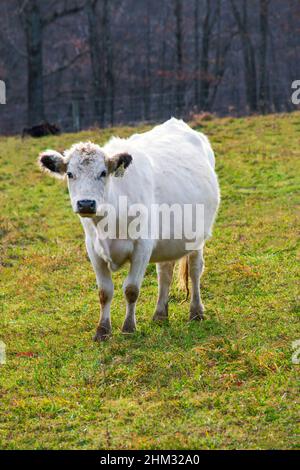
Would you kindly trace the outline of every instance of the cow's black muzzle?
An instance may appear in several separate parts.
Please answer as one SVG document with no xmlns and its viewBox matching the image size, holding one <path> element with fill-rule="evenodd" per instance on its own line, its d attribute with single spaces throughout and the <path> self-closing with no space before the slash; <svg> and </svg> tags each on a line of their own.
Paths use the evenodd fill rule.
<svg viewBox="0 0 300 470">
<path fill-rule="evenodd" d="M 79 215 L 91 215 L 96 214 L 96 201 L 94 200 L 81 200 L 77 202 L 77 211 Z"/>
</svg>

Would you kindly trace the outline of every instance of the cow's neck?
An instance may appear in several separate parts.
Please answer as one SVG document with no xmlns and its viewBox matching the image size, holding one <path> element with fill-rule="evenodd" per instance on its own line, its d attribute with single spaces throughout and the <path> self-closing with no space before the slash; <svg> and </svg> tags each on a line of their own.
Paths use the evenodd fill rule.
<svg viewBox="0 0 300 470">
<path fill-rule="evenodd" d="M 108 265 L 111 270 L 114 270 L 115 268 L 111 255 L 110 249 L 111 241 L 109 238 L 105 238 L 101 232 L 101 226 L 98 224 L 101 220 L 100 216 L 93 219 L 93 223 L 96 233 L 97 245 L 97 249 L 98 253 L 101 257 Z M 117 193 L 115 189 L 115 186 L 111 180 L 105 190 L 103 199 L 105 203 L 111 205 L 115 209 L 117 217 L 116 223 L 118 223 L 118 198 Z"/>
<path fill-rule="evenodd" d="M 102 218 L 100 217 L 96 217 L 92 219 L 92 222 L 95 233 L 94 242 L 94 248 L 98 255 L 99 256 L 106 262 L 111 266 L 112 260 L 110 252 L 110 248 L 109 239 L 104 238 L 102 234 L 101 235 L 101 230 L 99 224 Z"/>
</svg>

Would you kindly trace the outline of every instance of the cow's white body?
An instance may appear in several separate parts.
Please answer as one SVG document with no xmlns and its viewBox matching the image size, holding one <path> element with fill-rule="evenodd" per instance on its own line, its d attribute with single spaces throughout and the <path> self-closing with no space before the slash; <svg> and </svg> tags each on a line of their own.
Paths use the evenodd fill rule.
<svg viewBox="0 0 300 470">
<path fill-rule="evenodd" d="M 112 138 L 103 148 L 90 143 L 74 145 L 64 156 L 50 150 L 40 155 L 40 164 L 47 171 L 57 176 L 69 175 L 72 179 L 68 183 L 73 208 L 75 212 L 79 202 L 83 203 L 95 201 L 98 208 L 104 203 L 113 207 L 121 220 L 124 214 L 119 209 L 119 198 L 126 196 L 128 208 L 136 204 L 141 204 L 151 212 L 151 206 L 165 204 L 169 206 L 176 204 L 183 208 L 186 204 L 194 206 L 201 205 L 204 209 L 204 218 L 203 229 L 197 233 L 194 240 L 198 248 L 193 251 L 187 251 L 187 238 L 176 239 L 171 232 L 170 239 L 154 238 L 122 239 L 118 237 L 104 239 L 100 226 L 101 218 L 97 211 L 92 218 L 86 218 L 84 213 L 81 220 L 85 233 L 87 250 L 95 272 L 99 288 L 101 311 L 100 320 L 95 339 L 103 340 L 111 333 L 110 307 L 114 289 L 111 273 L 128 261 L 130 265 L 129 273 L 124 283 L 124 292 L 127 303 L 123 332 L 132 333 L 135 328 L 135 306 L 148 262 L 157 262 L 159 293 L 154 320 L 160 320 L 167 317 L 168 296 L 175 261 L 188 255 L 188 270 L 192 285 L 192 294 L 190 312 L 190 319 L 203 319 L 203 307 L 201 302 L 199 281 L 203 268 L 203 249 L 205 241 L 211 234 L 220 199 L 218 181 L 214 169 L 215 164 L 214 155 L 208 140 L 204 135 L 193 130 L 182 121 L 172 119 L 146 133 L 134 135 L 127 139 Z M 111 168 L 121 168 L 121 160 L 126 162 L 124 175 L 119 179 Z M 105 178 L 95 177 L 101 170 Z"/>
<path fill-rule="evenodd" d="M 138 203 L 150 208 L 151 204 L 181 204 L 204 204 L 204 233 L 199 234 L 198 242 L 204 242 L 210 235 L 219 202 L 219 191 L 217 178 L 214 169 L 214 155 L 208 140 L 204 135 L 193 130 L 182 121 L 172 119 L 148 132 L 134 135 L 127 139 L 112 138 L 103 148 L 104 153 L 109 157 L 122 152 L 126 152 L 133 156 L 133 162 L 122 178 L 111 178 L 107 185 L 104 197 L 105 202 L 115 207 L 118 214 L 118 202 L 120 196 L 128 196 L 128 206 Z M 103 240 L 91 219 L 81 219 L 86 235 L 87 244 L 108 262 L 111 270 L 116 270 L 123 265 L 126 261 L 130 261 L 137 241 L 127 240 Z M 188 239 L 174 240 L 171 236 L 171 240 L 152 240 L 143 242 L 151 252 L 150 262 L 161 262 L 179 259 L 188 253 L 186 249 Z"/>
</svg>

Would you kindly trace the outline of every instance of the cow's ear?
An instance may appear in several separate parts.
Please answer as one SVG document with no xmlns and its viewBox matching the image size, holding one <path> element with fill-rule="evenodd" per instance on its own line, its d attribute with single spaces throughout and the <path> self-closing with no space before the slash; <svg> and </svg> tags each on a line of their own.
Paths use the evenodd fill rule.
<svg viewBox="0 0 300 470">
<path fill-rule="evenodd" d="M 41 169 L 49 173 L 53 176 L 57 178 L 62 178 L 65 176 L 67 165 L 62 154 L 53 150 L 48 150 L 43 152 L 39 155 L 38 162 Z"/>
<path fill-rule="evenodd" d="M 112 157 L 108 158 L 106 162 L 107 164 L 108 172 L 109 174 L 113 174 L 114 176 L 119 177 L 123 176 L 125 171 L 129 166 L 132 162 L 132 156 L 127 153 L 119 153 L 121 154 L 117 154 Z"/>
</svg>

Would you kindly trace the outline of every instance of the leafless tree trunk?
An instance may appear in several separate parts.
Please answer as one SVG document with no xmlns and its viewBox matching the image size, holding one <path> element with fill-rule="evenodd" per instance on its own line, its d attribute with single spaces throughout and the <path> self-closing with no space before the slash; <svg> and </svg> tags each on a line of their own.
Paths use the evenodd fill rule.
<svg viewBox="0 0 300 470">
<path fill-rule="evenodd" d="M 28 0 L 24 1 L 18 0 L 19 9 L 18 13 L 25 32 L 26 45 L 27 65 L 28 114 L 28 124 L 31 126 L 39 123 L 45 119 L 44 102 L 44 92 L 43 53 L 43 45 L 44 31 L 46 27 L 58 18 L 81 11 L 82 6 L 77 6 L 65 7 L 59 11 L 54 9 L 47 15 L 42 15 L 41 10 L 41 4 L 39 0 Z"/>
<path fill-rule="evenodd" d="M 204 20 L 202 26 L 201 60 L 200 71 L 201 76 L 200 83 L 200 92 L 199 105 L 202 110 L 208 110 L 208 105 L 210 86 L 211 81 L 209 67 L 209 58 L 211 37 L 216 19 L 219 13 L 218 6 L 214 9 L 211 0 L 206 0 L 205 13 Z"/>
<path fill-rule="evenodd" d="M 26 40 L 27 62 L 28 75 L 27 79 L 28 101 L 28 124 L 32 126 L 39 123 L 44 120 L 44 99 L 43 76 L 43 26 L 39 2 L 36 0 L 31 0 L 26 3 L 22 12 L 22 20 L 24 27 Z"/>
<path fill-rule="evenodd" d="M 195 0 L 194 7 L 194 60 L 195 68 L 194 75 L 195 73 L 194 80 L 194 90 L 195 100 L 196 106 L 198 106 L 200 99 L 199 81 L 200 79 L 200 58 L 199 35 L 199 8 L 200 4 L 199 0 Z"/>
<path fill-rule="evenodd" d="M 114 123 L 114 113 L 115 91 L 114 61 L 114 50 L 112 42 L 111 25 L 111 3 L 107 0 L 103 0 L 103 23 L 104 43 L 106 66 L 106 80 L 108 103 L 109 107 L 110 123 L 112 126 Z"/>
<path fill-rule="evenodd" d="M 88 22 L 90 55 L 91 59 L 94 110 L 95 116 L 95 120 L 101 127 L 105 127 L 107 106 L 110 123 L 113 124 L 114 118 L 115 81 L 113 67 L 113 51 L 110 20 L 110 11 L 111 5 L 108 0 L 103 0 L 100 2 L 97 0 L 86 0 L 86 10 Z M 100 11 L 97 9 L 100 5 Z"/>
<path fill-rule="evenodd" d="M 278 83 L 277 80 L 272 80 L 270 86 L 270 92 L 271 96 L 270 97 L 272 109 L 272 111 L 277 112 L 278 112 L 282 111 L 281 106 L 280 96 Z M 270 52 L 272 67 L 274 71 L 276 77 L 279 73 L 278 61 L 277 58 L 276 49 L 272 32 L 270 32 Z"/>
<path fill-rule="evenodd" d="M 162 40 L 161 51 L 160 64 L 161 62 L 160 78 L 159 89 L 159 93 L 161 97 L 160 100 L 160 108 L 162 109 L 162 113 L 164 113 L 164 102 L 165 86 L 165 82 L 166 62 L 166 39 L 164 31 Z"/>
<path fill-rule="evenodd" d="M 182 0 L 174 0 L 174 10 L 176 25 L 175 33 L 176 41 L 176 103 L 177 113 L 180 115 L 183 109 L 184 103 L 184 95 L 183 72 L 183 9 Z"/>
<path fill-rule="evenodd" d="M 216 48 L 214 64 L 213 73 L 213 80 L 210 84 L 210 91 L 208 103 L 208 109 L 211 109 L 213 107 L 216 97 L 218 89 L 223 79 L 227 66 L 227 55 L 230 50 L 233 38 L 237 34 L 233 27 L 231 30 L 231 33 L 226 35 L 226 37 L 222 36 L 221 2 L 218 0 L 217 11 L 217 20 L 216 43 Z"/>
<path fill-rule="evenodd" d="M 87 0 L 86 5 L 86 10 L 88 22 L 89 40 L 92 73 L 93 95 L 95 121 L 102 127 L 104 126 L 105 114 L 105 100 L 106 96 L 105 89 L 105 78 L 104 55 L 103 41 L 102 41 L 100 36 L 102 27 L 98 17 L 97 8 L 98 0 Z"/>
<path fill-rule="evenodd" d="M 195 0 L 194 19 L 195 23 L 194 28 L 195 58 L 195 101 L 198 109 L 208 110 L 210 106 L 210 90 L 213 80 L 210 69 L 210 55 L 212 35 L 216 21 L 220 16 L 221 13 L 220 0 L 212 2 L 209 0 L 205 0 L 205 8 L 203 7 L 204 12 L 203 21 L 200 21 L 200 8 L 204 4 L 199 0 Z M 199 42 L 200 37 L 199 30 L 201 30 L 201 48 Z"/>
<path fill-rule="evenodd" d="M 151 42 L 151 19 L 149 5 L 149 0 L 147 0 L 146 5 L 146 19 L 145 17 L 146 25 L 146 31 L 145 44 L 146 48 L 145 55 L 145 67 L 143 73 L 143 91 L 144 113 L 144 118 L 147 122 L 150 118 L 151 93 L 151 53 L 152 49 Z"/>
<path fill-rule="evenodd" d="M 242 0 L 242 13 L 238 8 L 235 0 L 231 0 L 231 4 L 232 10 L 238 29 L 241 40 L 244 64 L 244 68 L 247 102 L 250 112 L 256 112 L 258 108 L 257 103 L 257 78 L 256 65 L 255 50 L 253 45 L 248 27 L 248 0 Z"/>
<path fill-rule="evenodd" d="M 267 62 L 268 36 L 268 24 L 269 20 L 268 16 L 269 12 L 269 0 L 260 0 L 260 49 L 259 53 L 260 75 L 259 100 L 259 107 L 260 111 L 264 114 L 268 111 L 268 85 Z"/>
</svg>

